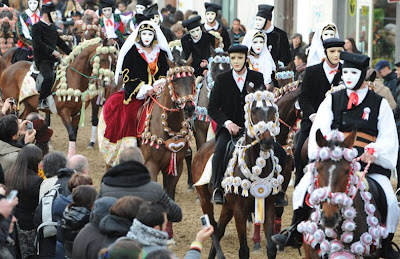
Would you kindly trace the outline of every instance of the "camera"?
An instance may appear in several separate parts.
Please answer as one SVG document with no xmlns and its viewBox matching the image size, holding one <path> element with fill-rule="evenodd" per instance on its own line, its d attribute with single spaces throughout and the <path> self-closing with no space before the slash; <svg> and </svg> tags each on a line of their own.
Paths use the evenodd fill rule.
<svg viewBox="0 0 400 259">
<path fill-rule="evenodd" d="M 32 122 L 28 122 L 26 125 L 26 130 L 31 131 L 33 130 L 33 123 Z"/>
<path fill-rule="evenodd" d="M 204 228 L 209 227 L 211 225 L 209 219 L 208 215 L 206 214 L 205 214 L 201 216 L 200 219 L 201 223 L 203 227 Z"/>
<path fill-rule="evenodd" d="M 15 99 L 11 97 L 10 99 L 10 103 L 13 107 L 16 103 Z"/>
</svg>

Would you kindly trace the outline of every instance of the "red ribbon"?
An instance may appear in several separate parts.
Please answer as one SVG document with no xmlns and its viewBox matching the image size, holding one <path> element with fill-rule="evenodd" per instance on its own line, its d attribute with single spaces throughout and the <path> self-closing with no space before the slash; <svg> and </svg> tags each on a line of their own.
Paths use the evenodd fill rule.
<svg viewBox="0 0 400 259">
<path fill-rule="evenodd" d="M 241 77 L 240 76 L 237 80 L 238 84 L 241 80 L 242 81 L 244 82 L 244 79 Z"/>
<path fill-rule="evenodd" d="M 356 106 L 358 105 L 358 103 L 359 99 L 357 93 L 353 92 L 352 92 L 349 97 L 348 106 L 347 104 L 347 109 L 351 109 L 353 104 Z"/>
<path fill-rule="evenodd" d="M 107 19 L 106 24 L 106 26 L 113 26 L 113 21 L 112 23 L 111 19 Z"/>
<path fill-rule="evenodd" d="M 341 70 L 334 69 L 330 71 L 329 74 L 335 74 Z"/>
<path fill-rule="evenodd" d="M 30 17 L 33 17 L 34 23 L 37 23 L 40 19 L 40 17 L 35 13 Z"/>
</svg>

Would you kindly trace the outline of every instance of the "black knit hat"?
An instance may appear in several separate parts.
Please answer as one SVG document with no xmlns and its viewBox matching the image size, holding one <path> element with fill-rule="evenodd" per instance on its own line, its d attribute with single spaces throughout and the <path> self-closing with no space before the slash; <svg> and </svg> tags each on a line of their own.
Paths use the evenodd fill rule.
<svg viewBox="0 0 400 259">
<path fill-rule="evenodd" d="M 135 5 L 141 5 L 147 7 L 152 4 L 152 1 L 150 0 L 137 0 L 137 4 Z"/>
<path fill-rule="evenodd" d="M 239 45 L 234 45 L 230 46 L 227 52 L 230 54 L 231 53 L 242 53 L 247 54 L 248 52 L 248 47 L 244 45 L 238 44 Z"/>
<path fill-rule="evenodd" d="M 55 6 L 52 2 L 49 2 L 43 5 L 42 6 L 41 13 L 48 13 L 48 14 L 53 11 L 56 11 Z"/>
<path fill-rule="evenodd" d="M 144 10 L 143 14 L 149 17 L 154 18 L 154 15 L 159 15 L 158 8 L 158 4 L 156 3 L 152 5 Z"/>
<path fill-rule="evenodd" d="M 334 47 L 342 47 L 343 49 L 345 42 L 343 40 L 336 38 L 331 38 L 327 39 L 323 41 L 323 45 L 324 49 L 326 49 Z"/>
<path fill-rule="evenodd" d="M 201 18 L 201 16 L 198 16 L 194 17 L 190 19 L 183 21 L 182 24 L 183 27 L 187 28 L 188 32 L 189 31 L 197 27 L 201 26 L 200 22 Z"/>
<path fill-rule="evenodd" d="M 259 16 L 265 18 L 267 20 L 271 20 L 272 18 L 272 11 L 274 10 L 274 6 L 269 5 L 265 4 L 260 4 L 262 5 L 258 5 L 258 12 L 256 16 Z"/>
<path fill-rule="evenodd" d="M 218 10 L 220 10 L 223 8 L 219 5 L 214 3 L 205 3 L 206 12 L 213 12 L 218 13 Z"/>
<path fill-rule="evenodd" d="M 360 70 L 366 70 L 369 66 L 370 59 L 369 57 L 365 55 L 352 53 L 348 52 L 341 52 L 340 59 L 344 61 L 343 66 L 343 68 L 356 68 Z"/>
</svg>

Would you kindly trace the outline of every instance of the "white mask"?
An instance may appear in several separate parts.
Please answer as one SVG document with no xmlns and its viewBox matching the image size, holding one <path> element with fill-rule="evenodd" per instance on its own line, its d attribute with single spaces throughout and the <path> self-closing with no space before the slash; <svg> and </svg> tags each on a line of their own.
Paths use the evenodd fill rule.
<svg viewBox="0 0 400 259">
<path fill-rule="evenodd" d="M 216 13 L 212 11 L 208 11 L 207 13 L 206 11 L 206 18 L 207 22 L 211 24 L 212 23 L 215 21 L 216 17 Z"/>
<path fill-rule="evenodd" d="M 144 46 L 147 47 L 153 42 L 154 37 L 154 33 L 152 31 L 148 30 L 144 30 L 142 31 L 141 31 L 140 35 L 141 41 L 142 41 Z"/>
<path fill-rule="evenodd" d="M 112 13 L 112 7 L 106 7 L 102 9 L 102 12 L 105 18 L 109 19 L 111 17 Z"/>
<path fill-rule="evenodd" d="M 140 14 L 144 14 L 143 13 L 145 9 L 145 6 L 141 5 L 136 5 L 136 13 Z"/>
<path fill-rule="evenodd" d="M 360 78 L 361 72 L 362 71 L 356 68 L 343 68 L 342 75 L 342 79 L 346 87 L 351 90 L 356 86 Z"/>
<path fill-rule="evenodd" d="M 264 45 L 264 39 L 260 37 L 255 37 L 257 38 L 253 39 L 251 47 L 254 52 L 254 53 L 259 54 L 262 52 Z"/>
<path fill-rule="evenodd" d="M 258 16 L 256 16 L 255 21 L 255 29 L 259 30 L 263 30 L 265 26 L 266 22 L 266 19 L 262 17 Z"/>
<path fill-rule="evenodd" d="M 52 11 L 51 13 L 50 11 L 50 15 L 51 19 L 53 22 L 54 24 L 58 19 L 57 12 L 56 11 Z"/>
<path fill-rule="evenodd" d="M 323 41 L 327 39 L 335 37 L 335 32 L 332 30 L 326 30 L 324 31 L 323 31 L 322 35 L 322 39 Z"/>
<path fill-rule="evenodd" d="M 197 41 L 198 40 L 201 38 L 202 32 L 200 26 L 199 26 L 195 28 L 194 28 L 189 31 L 190 34 L 192 39 Z"/>
<path fill-rule="evenodd" d="M 28 9 L 33 12 L 34 12 L 38 9 L 39 3 L 39 1 L 35 0 L 29 0 L 28 3 Z"/>
<path fill-rule="evenodd" d="M 160 16 L 158 15 L 154 15 L 154 18 L 149 19 L 156 24 L 159 25 L 160 21 Z"/>
</svg>

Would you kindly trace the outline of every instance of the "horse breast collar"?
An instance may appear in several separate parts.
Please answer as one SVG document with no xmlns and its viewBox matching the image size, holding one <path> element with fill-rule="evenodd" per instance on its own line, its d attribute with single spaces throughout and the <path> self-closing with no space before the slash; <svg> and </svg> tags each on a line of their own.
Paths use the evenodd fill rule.
<svg viewBox="0 0 400 259">
<path fill-rule="evenodd" d="M 260 142 L 259 136 L 268 130 L 273 137 L 279 134 L 279 122 L 277 112 L 274 122 L 270 121 L 267 123 L 261 121 L 256 124 L 252 123 L 250 111 L 254 101 L 259 108 L 264 103 L 268 106 L 275 107 L 276 111 L 278 110 L 276 104 L 273 103 L 274 99 L 274 95 L 270 92 L 266 91 L 256 91 L 255 93 L 251 93 L 246 96 L 246 105 L 244 106 L 245 114 L 245 124 L 247 131 L 247 135 L 251 138 L 255 140 L 248 145 L 244 145 L 245 140 L 244 136 L 237 142 L 233 156 L 230 160 L 221 186 L 225 189 L 225 193 L 232 193 L 232 185 L 234 188 L 234 194 L 239 194 L 239 186 L 242 190 L 241 196 L 248 197 L 249 189 L 252 196 L 256 198 L 255 207 L 255 223 L 264 223 L 264 199 L 271 195 L 275 195 L 279 193 L 284 179 L 280 174 L 282 169 L 279 164 L 279 160 L 274 154 L 273 149 L 265 151 L 260 150 L 259 156 L 250 170 L 245 161 L 245 157 L 246 151 Z M 267 164 L 267 160 L 271 160 L 272 164 L 272 168 L 270 173 L 264 178 L 259 177 Z M 245 177 L 245 180 L 238 176 L 234 176 L 235 166 L 238 166 Z"/>
<path fill-rule="evenodd" d="M 336 146 L 331 149 L 327 147 L 320 148 L 317 152 L 317 162 L 310 164 L 308 169 L 312 171 L 315 179 L 314 184 L 309 187 L 307 198 L 309 203 L 315 210 L 311 215 L 309 220 L 301 222 L 297 227 L 298 231 L 303 234 L 303 241 L 314 249 L 319 245 L 319 250 L 318 255 L 322 257 L 327 256 L 332 259 L 337 257 L 353 259 L 356 256 L 369 255 L 374 247 L 380 247 L 380 241 L 388 236 L 388 231 L 384 226 L 380 225 L 377 217 L 375 217 L 376 207 L 371 203 L 372 197 L 371 193 L 367 191 L 367 187 L 362 178 L 368 170 L 369 166 L 366 167 L 362 176 L 354 172 L 361 170 L 361 166 L 356 158 L 357 154 L 357 150 Z M 330 193 L 330 187 L 319 187 L 318 182 L 318 174 L 315 164 L 319 161 L 331 160 L 338 161 L 343 158 L 351 163 L 351 170 L 349 174 L 347 187 L 345 193 Z M 340 207 L 342 217 L 344 218 L 341 228 L 342 233 L 339 237 L 335 229 L 324 227 L 322 225 L 322 209 L 321 204 L 326 201 Z M 356 223 L 354 222 L 357 212 L 353 205 L 353 201 L 358 191 L 359 190 L 361 198 L 364 202 L 364 210 L 367 216 L 368 231 L 362 234 L 359 241 L 353 242 L 354 236 L 353 232 L 356 228 Z M 344 138 L 343 133 L 335 131 L 326 137 L 328 141 L 334 136 L 343 142 Z"/>
</svg>

